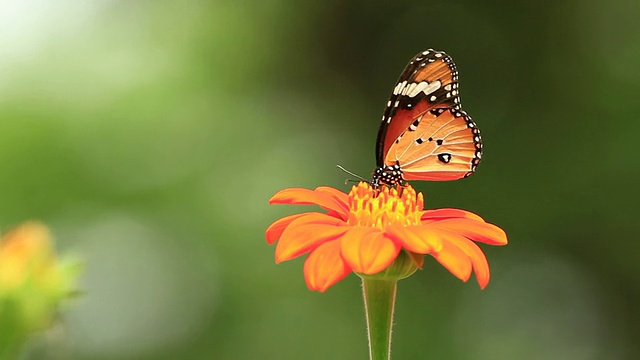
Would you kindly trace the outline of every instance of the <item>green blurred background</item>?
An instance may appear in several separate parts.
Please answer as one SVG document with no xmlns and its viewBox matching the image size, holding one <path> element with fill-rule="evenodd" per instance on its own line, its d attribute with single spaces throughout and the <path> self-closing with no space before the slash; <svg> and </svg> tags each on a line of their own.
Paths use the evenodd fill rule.
<svg viewBox="0 0 640 360">
<path fill-rule="evenodd" d="M 480 3 L 476 1 L 402 1 L 374 4 L 364 1 L 285 2 L 206 1 L 40 1 L 0 0 L 0 225 L 4 230 L 26 219 L 40 219 L 52 226 L 60 250 L 81 253 L 88 262 L 82 284 L 87 296 L 71 303 L 59 324 L 34 340 L 26 359 L 366 359 L 366 334 L 358 279 L 352 275 L 323 294 L 307 291 L 302 274 L 302 258 L 275 266 L 273 249 L 264 242 L 264 229 L 275 219 L 301 209 L 267 205 L 267 199 L 280 188 L 327 185 L 348 191 L 337 163 L 367 177 L 374 166 L 374 144 L 381 113 L 398 75 L 412 55 L 429 47 L 449 52 L 460 72 L 462 103 L 481 128 L 486 149 L 477 174 L 458 182 L 413 184 L 426 195 L 427 208 L 458 207 L 473 211 L 507 230 L 511 242 L 506 248 L 485 248 L 492 268 L 492 281 L 484 292 L 473 281 L 463 284 L 429 258 L 424 270 L 400 283 L 393 345 L 394 359 L 640 359 L 640 252 L 638 215 L 640 54 L 640 2 L 634 0 Z"/>
</svg>

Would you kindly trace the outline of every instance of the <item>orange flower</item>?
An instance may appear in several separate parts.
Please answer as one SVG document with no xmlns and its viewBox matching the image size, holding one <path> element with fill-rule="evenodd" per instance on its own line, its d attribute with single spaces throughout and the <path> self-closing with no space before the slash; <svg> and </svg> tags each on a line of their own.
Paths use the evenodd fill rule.
<svg viewBox="0 0 640 360">
<path fill-rule="evenodd" d="M 418 193 L 409 185 L 398 189 L 385 187 L 375 191 L 368 183 L 362 182 L 352 188 L 348 195 L 336 189 L 328 187 L 319 187 L 314 190 L 295 188 L 279 191 L 269 200 L 270 204 L 318 205 L 329 212 L 311 212 L 284 217 L 271 224 L 266 231 L 266 240 L 270 245 L 278 241 L 275 253 L 276 264 L 309 253 L 304 264 L 304 273 L 307 285 L 310 289 L 322 292 L 345 277 L 352 271 L 369 275 L 378 273 L 390 266 L 402 251 L 407 251 L 418 267 L 422 267 L 423 255 L 430 254 L 454 275 L 464 281 L 468 280 L 473 270 L 481 288 L 485 289 L 490 277 L 489 266 L 483 251 L 471 240 L 492 245 L 507 245 L 506 233 L 500 228 L 485 222 L 480 216 L 464 210 L 452 209 L 423 210 L 424 202 L 422 193 Z"/>
</svg>

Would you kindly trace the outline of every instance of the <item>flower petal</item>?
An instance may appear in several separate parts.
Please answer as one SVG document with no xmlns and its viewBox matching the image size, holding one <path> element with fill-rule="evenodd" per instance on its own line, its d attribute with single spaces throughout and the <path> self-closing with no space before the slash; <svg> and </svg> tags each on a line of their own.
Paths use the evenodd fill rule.
<svg viewBox="0 0 640 360">
<path fill-rule="evenodd" d="M 487 285 L 490 279 L 490 269 L 485 255 L 479 247 L 475 243 L 460 235 L 452 234 L 446 236 L 446 240 L 460 249 L 469 257 L 476 275 L 477 282 L 483 290 Z"/>
<path fill-rule="evenodd" d="M 323 216 L 327 215 L 333 217 L 337 219 L 342 219 L 339 215 L 332 211 L 325 214 L 316 212 L 311 212 L 287 216 L 276 221 L 269 226 L 265 232 L 266 240 L 269 245 L 271 245 L 281 237 L 282 233 L 291 222 L 303 216 L 310 215 L 318 215 L 322 216 L 319 221 L 314 217 L 313 219 L 309 219 L 310 222 L 329 223 L 333 223 L 324 220 Z"/>
<path fill-rule="evenodd" d="M 386 235 L 395 242 L 410 252 L 414 252 L 420 254 L 427 254 L 435 250 L 436 251 L 441 249 L 442 245 L 437 233 L 427 226 L 422 225 L 405 227 L 396 225 L 390 225 L 385 231 Z"/>
<path fill-rule="evenodd" d="M 375 274 L 387 268 L 396 258 L 401 250 L 401 246 L 385 236 L 377 228 L 359 227 L 355 227 L 343 236 L 341 243 L 341 250 L 342 256 L 348 265 L 356 272 L 367 274 Z"/>
<path fill-rule="evenodd" d="M 472 269 L 472 265 L 469 258 L 462 250 L 446 239 L 442 239 L 443 248 L 439 252 L 435 252 L 431 254 L 438 261 L 454 275 L 465 282 L 469 279 Z"/>
<path fill-rule="evenodd" d="M 464 236 L 468 239 L 493 245 L 505 245 L 508 243 L 507 236 L 503 229 L 495 225 L 489 223 L 467 219 L 449 219 L 445 220 L 430 222 L 428 226 L 456 233 Z"/>
<path fill-rule="evenodd" d="M 304 274 L 306 283 L 309 289 L 312 290 L 323 292 L 331 286 L 346 277 L 351 271 L 343 259 L 340 252 L 341 244 L 341 240 L 332 240 L 324 243 L 313 250 L 306 259 L 304 263 Z"/>
<path fill-rule="evenodd" d="M 329 215 L 317 213 L 307 213 L 306 216 L 298 218 L 290 223 L 288 227 L 284 230 L 276 247 L 275 255 L 276 263 L 292 259 L 305 253 L 324 242 L 338 238 L 348 231 L 351 227 L 345 226 L 345 222 Z"/>
<path fill-rule="evenodd" d="M 423 214 L 421 218 L 423 220 L 440 220 L 452 218 L 465 218 L 477 220 L 484 221 L 481 217 L 471 212 L 464 210 L 460 209 L 448 208 L 441 208 L 443 209 L 426 210 Z"/>
<path fill-rule="evenodd" d="M 279 191 L 269 200 L 269 204 L 286 204 L 309 205 L 317 205 L 327 210 L 332 210 L 340 214 L 343 219 L 347 219 L 349 212 L 348 206 L 337 199 L 336 197 L 332 196 L 325 192 L 317 191 L 301 188 L 290 188 Z"/>
<path fill-rule="evenodd" d="M 300 214 L 296 214 L 284 217 L 274 222 L 269 226 L 265 232 L 266 241 L 270 245 L 274 243 L 281 237 L 282 233 L 289 224 L 293 221 L 299 218 L 308 214 L 309 213 L 304 213 Z"/>
<path fill-rule="evenodd" d="M 349 202 L 349 198 L 347 194 L 337 189 L 330 187 L 325 186 L 321 186 L 316 188 L 315 191 L 328 194 L 343 204 L 348 207 Z"/>
</svg>

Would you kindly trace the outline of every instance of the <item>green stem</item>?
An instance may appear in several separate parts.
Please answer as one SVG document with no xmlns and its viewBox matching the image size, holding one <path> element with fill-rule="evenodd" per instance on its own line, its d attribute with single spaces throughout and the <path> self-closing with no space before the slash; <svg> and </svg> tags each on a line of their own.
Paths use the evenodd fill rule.
<svg viewBox="0 0 640 360">
<path fill-rule="evenodd" d="M 367 319 L 367 323 L 369 342 L 370 360 L 390 360 L 391 334 L 394 308 L 397 285 L 397 280 L 392 280 L 374 279 L 363 276 L 363 290 Z"/>
</svg>

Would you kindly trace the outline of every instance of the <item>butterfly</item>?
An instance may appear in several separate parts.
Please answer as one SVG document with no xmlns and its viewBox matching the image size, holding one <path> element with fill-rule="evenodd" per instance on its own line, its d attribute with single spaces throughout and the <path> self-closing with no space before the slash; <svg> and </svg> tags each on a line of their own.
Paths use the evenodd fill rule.
<svg viewBox="0 0 640 360">
<path fill-rule="evenodd" d="M 482 155 L 482 141 L 479 130 L 473 120 L 461 107 L 459 95 L 458 72 L 450 56 L 443 52 L 429 49 L 413 57 L 400 76 L 386 105 L 377 138 L 376 153 L 376 168 L 373 174 L 372 186 L 376 188 L 382 185 L 394 186 L 408 180 L 449 181 L 466 177 L 474 173 Z"/>
</svg>

